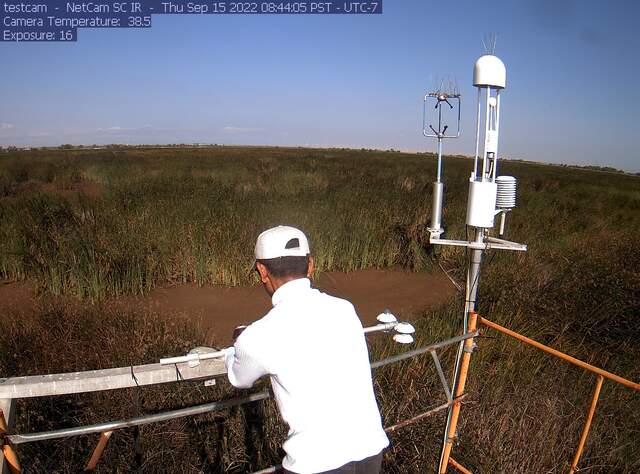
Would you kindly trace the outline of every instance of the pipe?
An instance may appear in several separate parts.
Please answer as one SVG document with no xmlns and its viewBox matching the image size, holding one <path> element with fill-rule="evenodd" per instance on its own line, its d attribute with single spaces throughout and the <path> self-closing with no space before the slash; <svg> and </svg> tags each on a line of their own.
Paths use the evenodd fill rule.
<svg viewBox="0 0 640 474">
<path fill-rule="evenodd" d="M 484 318 L 480 316 L 479 322 L 498 331 L 508 335 L 520 341 L 530 345 L 579 367 L 637 391 L 640 391 L 640 384 L 634 382 L 607 371 L 582 361 L 564 353 L 540 343 L 536 341 Z"/>
<path fill-rule="evenodd" d="M 85 467 L 84 471 L 93 471 L 96 467 L 113 432 L 114 431 L 107 431 L 100 434 L 99 440 L 90 458 Z"/>
<path fill-rule="evenodd" d="M 181 409 L 127 419 L 81 427 L 76 427 L 45 432 L 26 434 L 17 434 L 5 436 L 12 444 L 19 444 L 45 440 L 69 437 L 93 433 L 99 433 L 146 424 L 165 421 L 172 419 L 188 416 L 201 414 L 247 403 L 266 399 L 270 397 L 270 391 L 262 391 L 245 397 L 241 397 L 189 407 Z"/>
<path fill-rule="evenodd" d="M 435 350 L 430 351 L 435 366 L 442 385 L 445 392 L 446 397 L 449 402 L 453 399 L 443 371 L 438 357 Z"/>
<path fill-rule="evenodd" d="M 401 322 L 399 321 L 395 321 L 395 322 L 379 324 L 377 325 L 364 328 L 363 331 L 366 335 L 367 334 L 375 332 L 392 330 Z"/>
<path fill-rule="evenodd" d="M 385 428 L 384 431 L 388 433 L 392 433 L 399 429 L 405 427 L 446 409 L 453 404 L 463 399 L 466 395 L 462 395 L 459 399 L 455 399 L 432 409 L 408 419 L 402 421 L 396 424 Z"/>
<path fill-rule="evenodd" d="M 421 348 L 410 351 L 404 353 L 371 363 L 371 368 L 374 369 L 397 362 L 444 347 L 478 336 L 478 332 L 472 332 L 443 341 Z"/>
<path fill-rule="evenodd" d="M 468 322 L 472 312 L 476 310 L 477 290 L 479 282 L 483 251 L 478 248 L 474 248 L 471 253 L 471 260 L 467 272 L 464 313 L 463 320 L 463 334 L 471 332 L 468 326 Z M 449 436 L 449 432 L 452 419 L 453 406 L 448 412 L 445 427 L 439 465 L 446 468 L 447 464 L 444 462 L 445 452 Z M 460 368 L 463 355 L 463 344 L 460 344 L 456 355 L 452 385 L 453 393 L 457 393 L 457 385 L 460 378 Z M 475 228 L 475 234 L 473 244 L 480 246 L 485 245 L 484 238 L 484 229 L 480 228 Z"/>
<path fill-rule="evenodd" d="M 478 168 L 479 151 L 480 137 L 481 111 L 481 88 L 478 88 L 477 105 L 477 114 L 476 121 L 477 125 L 476 130 L 476 142 L 474 162 L 474 177 L 473 175 L 474 180 L 477 180 Z"/>
<path fill-rule="evenodd" d="M 449 459 L 449 464 L 456 469 L 464 474 L 472 474 L 472 472 L 457 462 L 452 458 Z"/>
<path fill-rule="evenodd" d="M 474 346 L 473 338 L 465 339 L 463 356 L 462 356 L 458 381 L 455 388 L 455 401 L 452 406 L 450 412 L 450 422 L 448 427 L 447 438 L 439 468 L 439 474 L 445 474 L 448 466 L 452 447 L 456 432 L 461 406 L 459 399 L 464 393 L 472 351 Z M 473 310 L 469 314 L 469 322 L 468 327 L 469 331 L 475 332 L 477 321 L 477 315 Z"/>
<path fill-rule="evenodd" d="M 495 121 L 496 141 L 499 133 L 500 111 L 500 89 L 496 89 L 496 98 L 495 117 Z M 493 181 L 495 181 L 497 175 L 498 159 L 498 143 L 496 143 L 496 151 L 494 155 L 493 177 Z"/>
<path fill-rule="evenodd" d="M 188 354 L 184 356 L 180 356 L 160 359 L 160 364 L 165 365 L 192 362 L 198 362 L 205 360 L 224 357 L 226 354 L 228 349 L 222 349 L 222 350 L 203 353 L 196 353 Z M 392 323 L 382 324 L 365 328 L 363 330 L 365 334 L 393 329 L 400 321 Z"/>
<path fill-rule="evenodd" d="M 518 251 L 527 251 L 527 245 L 517 243 L 488 236 L 483 242 L 478 242 L 476 241 L 470 242 L 459 240 L 432 238 L 430 241 L 439 245 L 456 246 L 462 246 L 474 250 L 485 250 L 496 249 Z M 497 241 L 505 242 L 501 243 Z"/>
<path fill-rule="evenodd" d="M 588 414 L 581 436 L 578 447 L 576 452 L 570 469 L 568 474 L 573 474 L 577 469 L 577 465 L 581 456 L 586 440 L 588 436 L 591 424 L 595 411 L 604 379 L 602 375 L 598 375 L 596 386 L 594 390 L 592 399 Z"/>
<path fill-rule="evenodd" d="M 160 359 L 160 364 L 164 365 L 191 362 L 198 362 L 198 363 L 202 360 L 224 357 L 226 354 L 227 350 L 223 348 L 223 350 L 204 353 L 196 353 L 188 354 L 184 356 L 180 356 L 168 358 L 164 358 Z"/>
<path fill-rule="evenodd" d="M 490 110 L 490 106 L 489 106 L 491 94 L 491 89 L 488 85 L 486 88 L 485 119 L 485 124 L 483 150 L 483 158 L 482 177 L 481 181 L 485 181 L 487 169 L 486 169 L 488 157 L 487 146 L 487 138 L 489 130 Z"/>
<path fill-rule="evenodd" d="M 441 181 L 442 165 L 442 137 L 438 137 L 438 143 L 437 147 L 438 149 L 437 170 L 436 182 L 440 183 Z"/>
<path fill-rule="evenodd" d="M 18 474 L 22 472 L 21 466 L 17 454 L 11 445 L 6 443 L 6 440 L 10 437 L 6 435 L 8 428 L 7 421 L 2 410 L 0 410 L 0 440 L 2 456 L 0 456 L 0 471 L 5 472 L 2 464 L 6 463 L 5 465 L 12 474 Z"/>
</svg>

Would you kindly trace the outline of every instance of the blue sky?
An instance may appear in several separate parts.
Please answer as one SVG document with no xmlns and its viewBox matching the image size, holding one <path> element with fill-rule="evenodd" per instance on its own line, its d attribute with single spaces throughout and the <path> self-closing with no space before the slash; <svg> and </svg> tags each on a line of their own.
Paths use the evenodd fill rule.
<svg viewBox="0 0 640 474">
<path fill-rule="evenodd" d="M 436 144 L 421 136 L 422 96 L 439 74 L 455 75 L 463 96 L 463 136 L 446 144 L 445 152 L 472 155 L 474 148 L 474 110 L 476 94 L 470 82 L 474 61 L 483 53 L 482 38 L 488 33 L 498 34 L 496 53 L 507 66 L 507 88 L 502 97 L 500 155 L 548 162 L 608 165 L 632 171 L 640 170 L 638 134 L 640 59 L 637 25 L 640 18 L 640 2 L 539 0 L 492 2 L 435 2 L 428 0 L 385 0 L 383 15 L 343 16 L 316 16 L 156 15 L 151 30 L 80 30 L 77 43 L 0 43 L 3 71 L 0 90 L 0 145 L 28 145 L 205 142 L 209 143 L 326 146 L 434 150 Z"/>
</svg>

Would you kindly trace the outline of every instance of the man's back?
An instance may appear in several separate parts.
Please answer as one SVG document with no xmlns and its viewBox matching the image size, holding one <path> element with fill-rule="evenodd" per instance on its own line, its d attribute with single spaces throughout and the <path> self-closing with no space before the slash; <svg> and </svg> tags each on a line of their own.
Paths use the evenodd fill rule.
<svg viewBox="0 0 640 474">
<path fill-rule="evenodd" d="M 383 430 L 372 386 L 368 352 L 361 324 L 350 302 L 311 289 L 309 279 L 303 278 L 288 282 L 277 290 L 272 297 L 274 307 L 265 317 L 249 326 L 237 339 L 235 359 L 229 366 L 229 378 L 234 385 L 241 387 L 249 386 L 262 375 L 270 374 L 274 393 L 283 418 L 290 426 L 289 436 L 283 447 L 288 454 L 282 465 L 288 470 L 301 473 L 326 471 L 377 454 L 389 443 Z"/>
</svg>

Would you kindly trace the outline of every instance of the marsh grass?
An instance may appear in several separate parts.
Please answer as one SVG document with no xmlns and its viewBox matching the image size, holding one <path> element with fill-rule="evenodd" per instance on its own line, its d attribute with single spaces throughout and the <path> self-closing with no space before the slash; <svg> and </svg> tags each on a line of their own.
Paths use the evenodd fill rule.
<svg viewBox="0 0 640 474">
<path fill-rule="evenodd" d="M 96 302 L 87 309 L 44 305 L 30 317 L 6 313 L 0 335 L 0 372 L 3 376 L 79 370 L 149 362 L 197 345 L 216 343 L 196 329 L 150 315 L 123 313 L 103 306 L 102 299 L 113 295 L 143 293 L 157 285 L 182 282 L 246 286 L 254 236 L 264 228 L 280 223 L 296 224 L 309 233 L 320 270 L 346 270 L 397 265 L 420 271 L 442 264 L 464 282 L 465 254 L 455 249 L 432 249 L 426 244 L 433 156 L 363 151 L 216 147 L 207 149 L 132 149 L 97 151 L 37 151 L 0 154 L 0 272 L 4 278 L 33 280 L 43 292 L 73 295 Z M 508 238 L 529 244 L 528 253 L 487 253 L 480 285 L 479 313 L 526 335 L 638 382 L 640 286 L 640 249 L 636 241 L 640 228 L 640 180 L 628 175 L 506 161 L 499 171 L 519 178 L 518 208 L 508 216 Z M 474 355 L 454 458 L 477 473 L 552 473 L 565 471 L 575 449 L 595 380 L 593 376 L 491 331 L 484 332 Z M 100 469 L 104 472 L 248 472 L 277 462 L 284 429 L 271 402 L 114 434 Z M 188 384 L 20 402 L 17 429 L 25 432 L 113 419 L 237 395 L 223 380 L 214 389 Z M 629 390 L 606 381 L 581 465 L 588 472 L 640 472 L 640 397 Z M 429 356 L 376 370 L 375 384 L 386 425 L 443 402 L 444 398 Z M 420 473 L 432 471 L 439 455 L 444 416 L 439 415 L 394 434 L 385 459 L 385 473 Z M 77 440 L 20 447 L 20 455 L 31 472 L 74 472 L 85 462 L 96 439 L 88 436 Z M 469 160 L 449 157 L 445 162 L 447 191 L 444 215 L 448 237 L 463 237 Z M 463 299 L 459 298 L 416 319 L 420 345 L 449 337 L 459 332 Z M 370 339 L 373 360 L 401 350 L 382 338 Z M 444 370 L 451 372 L 453 350 L 442 351 Z"/>
<path fill-rule="evenodd" d="M 400 263 L 418 268 L 425 266 L 424 251 L 409 231 L 426 218 L 425 179 L 408 190 L 398 178 L 399 166 L 381 154 L 353 161 L 357 153 L 342 152 L 328 158 L 322 151 L 298 151 L 271 149 L 214 149 L 186 152 L 179 150 L 133 150 L 125 152 L 67 152 L 59 164 L 42 152 L 33 152 L 33 156 L 11 155 L 0 158 L 5 197 L 1 205 L 3 223 L 0 253 L 0 272 L 5 279 L 33 278 L 54 294 L 65 293 L 96 300 L 112 295 L 144 293 L 156 285 L 184 282 L 207 284 L 240 285 L 250 281 L 246 271 L 252 258 L 249 251 L 257 232 L 280 222 L 293 223 L 305 229 L 313 242 L 319 270 L 386 267 Z M 88 197 L 79 185 L 76 195 L 43 185 L 70 174 L 100 185 L 100 195 Z M 400 172 L 406 177 L 417 174 L 424 163 L 423 157 L 411 157 L 412 168 Z M 48 169 L 44 178 L 40 168 Z"/>
</svg>

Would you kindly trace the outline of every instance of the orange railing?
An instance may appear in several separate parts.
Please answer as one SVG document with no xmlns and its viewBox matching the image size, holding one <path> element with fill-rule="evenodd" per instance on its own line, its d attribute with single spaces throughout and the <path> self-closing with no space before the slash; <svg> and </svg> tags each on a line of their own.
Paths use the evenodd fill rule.
<svg viewBox="0 0 640 474">
<path fill-rule="evenodd" d="M 584 448 L 589 432 L 600 394 L 604 379 L 607 379 L 636 391 L 640 391 L 640 384 L 627 379 L 585 362 L 543 344 L 498 324 L 483 317 L 479 317 L 474 313 L 470 313 L 470 330 L 475 330 L 475 325 L 476 319 L 481 324 L 514 338 L 519 341 L 537 348 L 547 353 L 597 375 L 595 386 L 586 419 L 576 451 L 569 470 L 569 474 L 573 474 L 578 468 L 578 464 Z M 451 459 L 449 458 L 445 464 L 445 466 L 449 465 L 464 473 L 470 472 Z M 456 434 L 454 432 L 450 434 L 450 440 Z M 471 344 L 471 339 L 464 342 Z M 471 357 L 469 353 L 465 353 L 465 356 Z M 462 387 L 464 387 L 464 381 L 462 381 Z M 473 326 L 471 329 L 471 322 Z"/>
</svg>

